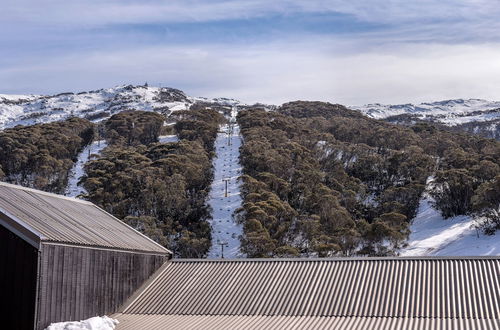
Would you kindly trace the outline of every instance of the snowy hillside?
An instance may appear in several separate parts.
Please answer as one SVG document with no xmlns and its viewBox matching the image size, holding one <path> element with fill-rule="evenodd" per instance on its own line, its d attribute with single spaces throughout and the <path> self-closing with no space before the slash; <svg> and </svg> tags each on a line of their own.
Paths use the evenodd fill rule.
<svg viewBox="0 0 500 330">
<path fill-rule="evenodd" d="M 392 105 L 374 104 L 370 104 L 362 106 L 351 106 L 352 109 L 360 111 L 364 114 L 372 118 L 379 119 L 383 119 L 391 122 L 403 124 L 411 124 L 417 120 L 439 123 L 474 134 L 478 134 L 488 138 L 493 138 L 500 139 L 500 101 L 490 101 L 478 99 L 456 99 L 429 103 Z"/>
<path fill-rule="evenodd" d="M 434 200 L 428 192 L 433 186 L 433 178 L 429 177 L 427 184 L 427 188 L 422 197 L 416 216 L 412 221 L 410 228 L 411 233 L 408 240 L 408 245 L 400 251 L 400 256 L 471 256 L 494 255 L 500 255 L 500 240 L 497 235 L 487 236 L 480 231 L 476 230 L 476 221 L 473 217 L 464 215 L 453 217 L 448 219 L 444 219 L 439 211 L 434 206 Z"/>
<path fill-rule="evenodd" d="M 430 116 L 441 118 L 445 123 L 453 124 L 455 118 L 466 117 L 473 117 L 470 115 L 474 114 L 474 120 L 488 120 L 491 118 L 500 116 L 500 101 L 494 102 L 478 99 L 470 99 L 466 100 L 460 99 L 455 100 L 450 100 L 428 103 L 422 103 L 417 105 L 411 104 L 387 105 L 375 103 L 362 106 L 352 106 L 351 109 L 358 110 L 370 117 L 377 119 L 383 119 L 392 116 L 407 114 L 416 115 L 423 118 Z M 489 116 L 480 117 L 483 114 L 476 114 L 476 112 L 488 113 L 491 110 L 498 110 Z"/>
<path fill-rule="evenodd" d="M 125 85 L 106 89 L 76 93 L 63 93 L 51 96 L 31 95 L 6 95 L 0 94 L 0 129 L 21 125 L 29 125 L 54 121 L 66 118 L 73 115 L 94 121 L 98 121 L 124 110 L 135 110 L 154 111 L 168 114 L 175 111 L 188 109 L 194 102 L 215 102 L 219 104 L 235 105 L 240 103 L 236 100 L 223 98 L 211 99 L 190 97 L 178 89 L 144 86 Z"/>
</svg>

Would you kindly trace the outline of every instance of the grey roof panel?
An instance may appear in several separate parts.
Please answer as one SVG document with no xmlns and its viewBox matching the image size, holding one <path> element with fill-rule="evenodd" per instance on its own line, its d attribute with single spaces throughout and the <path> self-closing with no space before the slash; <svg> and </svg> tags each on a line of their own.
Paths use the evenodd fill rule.
<svg viewBox="0 0 500 330">
<path fill-rule="evenodd" d="M 169 251 L 90 202 L 35 190 L 5 183 L 0 183 L 0 211 L 13 221 L 21 221 L 39 235 L 42 242 L 60 243 L 93 247 L 99 247 L 166 254 L 170 253 Z"/>
<path fill-rule="evenodd" d="M 144 287 L 134 300 L 122 309 L 124 314 L 243 316 L 299 316 L 381 318 L 478 319 L 498 319 L 500 315 L 500 258 L 378 258 L 374 259 L 309 259 L 237 260 L 215 261 L 205 260 L 171 261 L 149 286 Z"/>
</svg>

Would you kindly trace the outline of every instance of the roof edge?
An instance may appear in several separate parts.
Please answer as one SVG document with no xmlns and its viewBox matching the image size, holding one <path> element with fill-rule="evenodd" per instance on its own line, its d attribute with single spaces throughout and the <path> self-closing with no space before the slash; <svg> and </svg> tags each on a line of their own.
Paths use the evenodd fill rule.
<svg viewBox="0 0 500 330">
<path fill-rule="evenodd" d="M 113 251 L 127 253 L 143 254 L 150 255 L 154 255 L 167 256 L 171 259 L 171 254 L 166 251 L 141 250 L 133 249 L 117 248 L 109 246 L 95 245 L 89 245 L 81 244 L 70 242 L 65 242 L 49 240 L 42 240 L 40 244 L 46 245 L 63 246 L 68 247 L 81 248 L 99 250 Z"/>
<path fill-rule="evenodd" d="M 136 300 L 151 286 L 156 282 L 160 280 L 161 275 L 171 263 L 171 260 L 167 260 L 164 264 L 159 267 L 133 294 L 117 309 L 116 313 L 121 313 L 125 314 L 127 309 L 132 305 L 133 305 Z"/>
<path fill-rule="evenodd" d="M 76 198 L 48 192 L 32 188 L 25 187 L 20 185 L 12 184 L 4 182 L 0 182 L 0 186 L 4 186 L 15 189 L 21 190 L 38 194 L 53 197 L 72 201 L 88 205 L 94 203 L 85 200 Z"/>
<path fill-rule="evenodd" d="M 293 261 L 300 262 L 334 261 L 374 261 L 405 260 L 500 260 L 500 256 L 410 256 L 403 256 L 401 257 L 342 257 L 334 258 L 336 257 L 322 258 L 250 258 L 217 259 L 196 259 L 190 258 L 182 259 L 180 258 L 172 259 L 172 262 L 180 263 L 185 262 L 220 262 L 224 263 L 233 262 L 282 262 L 286 261 L 289 262 Z"/>
<path fill-rule="evenodd" d="M 0 224 L 6 228 L 37 249 L 39 249 L 41 241 L 45 238 L 42 234 L 18 218 L 7 211 L 0 207 Z"/>
<path fill-rule="evenodd" d="M 120 223 L 121 225 L 129 228 L 136 232 L 139 235 L 148 240 L 169 254 L 173 256 L 173 252 L 161 245 L 142 233 L 127 224 L 110 213 L 96 205 L 96 204 L 90 202 L 91 205 L 103 212 L 104 212 L 109 215 L 116 221 Z"/>
</svg>

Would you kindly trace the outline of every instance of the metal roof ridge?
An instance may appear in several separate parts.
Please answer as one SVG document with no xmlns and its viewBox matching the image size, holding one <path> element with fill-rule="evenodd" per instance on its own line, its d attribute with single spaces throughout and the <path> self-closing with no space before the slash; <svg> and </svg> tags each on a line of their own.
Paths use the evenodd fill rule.
<svg viewBox="0 0 500 330">
<path fill-rule="evenodd" d="M 69 246 L 67 247 L 83 248 L 101 250 L 106 250 L 127 253 L 131 253 L 153 255 L 171 255 L 172 253 L 166 248 L 165 251 L 161 251 L 144 250 L 129 248 L 116 247 L 103 245 L 95 245 L 79 243 L 70 242 L 58 241 L 47 239 L 42 239 L 41 242 L 46 245 Z"/>
<path fill-rule="evenodd" d="M 107 214 L 113 219 L 123 226 L 124 227 L 131 229 L 138 235 L 147 240 L 151 242 L 165 251 L 171 255 L 173 255 L 173 252 L 168 249 L 155 241 L 149 237 L 137 230 L 132 227 L 105 210 L 93 203 L 89 203 L 93 206 L 99 210 L 106 213 Z"/>
<path fill-rule="evenodd" d="M 21 190 L 51 197 L 53 197 L 67 200 L 80 203 L 89 205 L 93 204 L 92 202 L 72 197 L 65 196 L 60 194 L 52 193 L 32 188 L 26 187 L 20 185 L 12 184 L 4 182 L 0 182 L 0 186 L 4 186 L 10 188 Z"/>
</svg>

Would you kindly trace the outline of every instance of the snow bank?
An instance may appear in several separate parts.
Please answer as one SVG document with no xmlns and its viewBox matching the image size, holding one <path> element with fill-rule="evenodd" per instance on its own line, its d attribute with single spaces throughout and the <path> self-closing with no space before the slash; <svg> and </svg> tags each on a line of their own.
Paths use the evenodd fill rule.
<svg viewBox="0 0 500 330">
<path fill-rule="evenodd" d="M 101 317 L 93 317 L 86 320 L 81 321 L 63 322 L 53 323 L 46 328 L 46 330 L 113 330 L 119 322 L 115 319 L 113 319 L 107 316 L 103 316 Z"/>
</svg>

